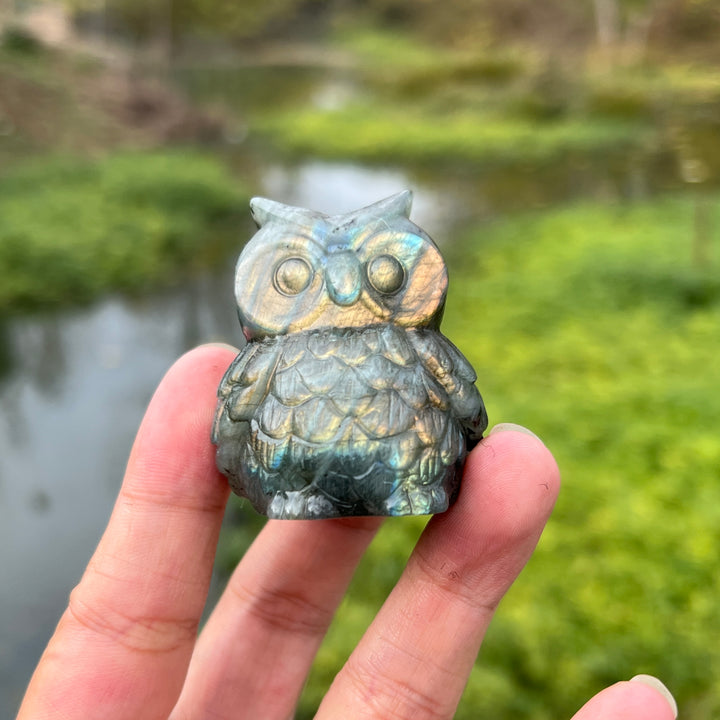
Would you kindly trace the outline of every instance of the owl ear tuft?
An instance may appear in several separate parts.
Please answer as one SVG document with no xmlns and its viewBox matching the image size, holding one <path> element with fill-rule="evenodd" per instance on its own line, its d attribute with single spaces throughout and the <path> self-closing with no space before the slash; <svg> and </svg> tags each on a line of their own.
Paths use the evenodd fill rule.
<svg viewBox="0 0 720 720">
<path fill-rule="evenodd" d="M 369 206 L 366 210 L 371 211 L 379 217 L 385 218 L 402 216 L 409 219 L 413 198 L 413 193 L 409 190 L 404 190 Z"/>
<path fill-rule="evenodd" d="M 265 198 L 259 197 L 255 197 L 250 200 L 250 207 L 253 219 L 256 224 L 259 228 L 272 220 L 279 220 L 285 222 L 290 222 L 303 212 L 302 209 Z"/>
</svg>

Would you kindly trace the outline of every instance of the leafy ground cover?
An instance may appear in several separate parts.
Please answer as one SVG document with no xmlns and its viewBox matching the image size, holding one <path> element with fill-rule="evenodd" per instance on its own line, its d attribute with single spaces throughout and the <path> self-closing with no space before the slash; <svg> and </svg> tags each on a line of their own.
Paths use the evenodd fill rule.
<svg viewBox="0 0 720 720">
<path fill-rule="evenodd" d="M 568 119 L 540 126 L 528 119 L 484 115 L 474 112 L 415 113 L 414 109 L 386 106 L 367 107 L 362 103 L 335 111 L 301 110 L 293 112 L 292 119 L 278 116 L 263 120 L 263 132 L 268 134 L 286 151 L 299 155 L 341 159 L 349 157 L 367 162 L 384 163 L 389 162 L 456 165 L 463 164 L 545 163 L 573 153 L 584 156 L 611 151 L 616 152 L 637 146 L 646 135 L 646 130 L 637 123 L 617 120 L 587 121 Z"/>
<path fill-rule="evenodd" d="M 697 198 L 664 197 L 639 206 L 581 206 L 523 217 L 471 234 L 477 265 L 458 274 L 447 330 L 474 361 L 494 419 L 515 419 L 536 429 L 558 456 L 565 486 L 554 517 L 538 553 L 492 629 L 468 698 L 467 709 L 487 708 L 487 714 L 500 718 L 497 707 L 509 708 L 507 718 L 529 711 L 531 717 L 564 717 L 599 687 L 644 669 L 667 680 L 681 700 L 684 716 L 701 718 L 717 715 L 720 705 L 715 678 L 720 656 L 708 638 L 720 630 L 713 608 L 719 591 L 717 575 L 720 492 L 718 487 L 720 407 L 720 367 L 714 359 L 720 350 L 720 284 L 717 267 L 691 267 Z M 716 256 L 720 241 L 720 204 L 713 198 L 711 228 Z M 494 706 L 483 688 L 488 674 L 490 685 L 505 677 Z"/>
<path fill-rule="evenodd" d="M 136 292 L 172 282 L 226 252 L 234 223 L 245 216 L 246 196 L 224 166 L 215 159 L 195 152 L 156 151 L 143 153 L 118 153 L 96 161 L 61 158 L 37 160 L 0 174 L 0 312 L 86 302 L 108 291 L 120 290 Z"/>
<path fill-rule="evenodd" d="M 717 567 L 720 538 L 720 444 L 716 436 L 720 421 L 720 332 L 720 285 L 716 267 L 694 268 L 691 263 L 696 197 L 663 197 L 640 205 L 588 204 L 530 214 L 471 229 L 464 239 L 465 261 L 453 263 L 444 330 L 474 363 L 492 422 L 517 421 L 535 429 L 557 456 L 565 482 L 556 511 L 532 561 L 499 609 L 456 718 L 568 718 L 590 695 L 606 685 L 643 671 L 661 676 L 678 696 L 684 717 L 698 720 L 720 714 L 720 693 L 717 686 L 720 650 L 711 639 L 720 633 L 716 604 L 720 589 Z M 321 650 L 303 698 L 300 718 L 310 718 L 324 691 L 394 583 L 425 521 L 420 518 L 388 521 L 366 556 Z M 257 527 L 256 518 L 243 531 L 226 529 L 223 561 L 230 568 Z M 710 198 L 716 264 L 720 239 L 720 199 Z"/>
<path fill-rule="evenodd" d="M 379 163 L 410 163 L 436 167 L 440 164 L 486 169 L 488 165 L 545 165 L 566 160 L 569 154 L 590 160 L 606 154 L 683 153 L 688 146 L 699 145 L 693 152 L 704 157 L 710 143 L 695 136 L 699 116 L 718 117 L 715 109 L 720 103 L 720 86 L 715 68 L 675 63 L 643 63 L 602 66 L 582 58 L 561 60 L 521 48 L 491 49 L 482 45 L 472 51 L 423 44 L 408 36 L 363 29 L 338 33 L 335 45 L 354 58 L 338 75 L 347 91 L 329 102 L 306 97 L 290 102 L 272 102 L 246 110 L 251 134 L 269 142 L 273 147 L 294 155 Z M 708 175 L 718 176 L 717 160 L 710 158 Z M 717 136 L 717 122 L 710 130 Z"/>
</svg>

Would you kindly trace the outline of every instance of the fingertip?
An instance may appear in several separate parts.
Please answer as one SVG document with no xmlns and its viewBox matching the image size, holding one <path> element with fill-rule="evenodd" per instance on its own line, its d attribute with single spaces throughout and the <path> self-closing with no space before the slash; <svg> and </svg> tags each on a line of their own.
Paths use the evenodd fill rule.
<svg viewBox="0 0 720 720">
<path fill-rule="evenodd" d="M 229 364 L 240 351 L 231 345 L 223 343 L 208 343 L 194 348 L 186 352 L 174 362 L 168 371 L 166 377 L 176 374 L 180 374 L 184 376 L 188 373 L 193 374 L 197 372 L 207 373 L 222 376 Z"/>
<path fill-rule="evenodd" d="M 496 434 L 500 432 L 517 432 L 529 435 L 539 440 L 541 439 L 533 432 L 524 426 L 514 423 L 505 422 L 497 424 L 489 431 L 489 435 Z"/>
<path fill-rule="evenodd" d="M 82 579 L 71 595 L 69 606 L 29 688 L 26 717 L 57 717 L 58 703 L 71 702 L 74 717 L 98 717 L 98 698 L 112 698 L 124 717 L 168 716 L 182 686 L 196 637 L 196 631 L 206 599 L 229 487 L 216 468 L 210 430 L 217 401 L 217 386 L 236 352 L 231 347 L 203 346 L 186 353 L 171 366 L 155 391 L 133 445 L 121 491 L 108 526 Z"/>
<path fill-rule="evenodd" d="M 214 413 L 217 387 L 222 377 L 238 351 L 231 346 L 222 344 L 206 344 L 188 351 L 175 361 L 164 376 L 155 393 L 148 409 L 148 415 L 159 411 L 171 416 L 178 411 L 180 405 L 185 408 L 200 408 L 207 406 Z"/>
<path fill-rule="evenodd" d="M 238 348 L 228 343 L 220 342 L 212 342 L 210 343 L 206 343 L 195 348 L 195 350 L 206 348 L 212 348 L 228 350 L 228 351 L 236 355 L 239 351 Z M 193 352 L 192 350 L 189 352 Z"/>
<path fill-rule="evenodd" d="M 677 703 L 673 695 L 664 683 L 654 676 L 646 674 L 640 674 L 633 677 L 629 682 L 641 683 L 657 691 L 668 703 L 673 713 L 673 717 L 677 718 L 679 712 Z"/>
<path fill-rule="evenodd" d="M 559 470 L 553 456 L 541 441 L 531 434 L 515 431 L 498 431 L 483 439 L 468 456 L 457 501 L 447 512 L 435 516 L 421 539 L 421 548 L 424 553 L 431 547 L 442 547 L 443 557 L 453 557 L 453 564 L 468 568 L 471 576 L 479 569 L 483 574 L 492 564 L 496 582 L 490 590 L 497 602 L 530 557 L 553 509 L 559 489 Z"/>
<path fill-rule="evenodd" d="M 449 718 L 455 708 L 495 608 L 530 557 L 555 502 L 559 480 L 557 466 L 549 451 L 535 436 L 519 431 L 497 431 L 479 443 L 468 457 L 458 499 L 448 511 L 437 515 L 429 522 L 409 560 L 403 576 L 334 685 L 319 717 L 336 717 L 338 709 L 354 702 L 371 704 L 382 713 L 390 702 L 397 709 L 396 688 L 402 687 L 407 718 L 417 709 L 426 717 L 427 704 L 414 708 L 410 697 L 433 698 L 432 714 Z M 407 658 L 430 657 L 433 662 L 407 664 Z"/>
<path fill-rule="evenodd" d="M 549 514 L 557 498 L 561 481 L 559 467 L 553 455 L 539 437 L 524 427 L 508 423 L 504 423 L 493 428 L 490 433 L 468 456 L 464 476 L 465 484 L 486 494 L 490 492 L 515 496 L 521 499 L 531 497 Z"/>
<path fill-rule="evenodd" d="M 556 461 L 551 452 L 539 436 L 524 426 L 512 423 L 501 423 L 494 426 L 479 446 L 492 447 L 496 452 L 507 453 L 515 457 L 519 463 L 524 463 L 535 471 L 542 471 L 548 474 L 557 476 L 558 483 L 560 474 Z"/>
<path fill-rule="evenodd" d="M 194 493 L 192 486 L 202 479 L 210 483 L 212 493 L 219 477 L 215 467 L 215 452 L 210 440 L 211 427 L 217 404 L 217 389 L 221 379 L 236 354 L 235 349 L 229 346 L 203 345 L 186 352 L 168 370 L 155 392 L 142 422 L 131 453 L 125 480 L 126 489 L 141 486 L 147 489 L 153 487 L 167 491 L 171 485 L 178 493 L 184 478 L 187 492 Z"/>
<path fill-rule="evenodd" d="M 592 698 L 573 716 L 572 720 L 676 720 L 678 715 L 677 704 L 667 688 L 656 678 L 649 676 L 636 676 L 632 680 L 619 682 L 603 690 Z"/>
</svg>

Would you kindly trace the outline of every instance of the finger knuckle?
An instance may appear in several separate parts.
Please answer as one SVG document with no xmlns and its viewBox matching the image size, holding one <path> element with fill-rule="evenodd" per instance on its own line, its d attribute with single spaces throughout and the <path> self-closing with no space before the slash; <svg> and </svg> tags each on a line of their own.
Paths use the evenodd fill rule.
<svg viewBox="0 0 720 720">
<path fill-rule="evenodd" d="M 230 588 L 244 610 L 271 630 L 300 635 L 316 636 L 325 632 L 332 618 L 332 610 L 321 604 L 315 603 L 298 591 L 293 591 L 283 587 L 267 587 L 251 588 L 238 580 L 231 583 Z"/>
<path fill-rule="evenodd" d="M 479 592 L 480 577 L 469 562 L 456 562 L 447 557 L 441 558 L 426 555 L 418 545 L 413 555 L 411 567 L 427 585 L 476 611 L 491 615 L 495 612 L 499 599 L 493 596 L 489 598 L 484 594 Z M 486 567 L 484 579 L 488 580 Z"/>
<path fill-rule="evenodd" d="M 349 661 L 343 671 L 360 703 L 368 710 L 367 718 L 383 718 L 383 720 L 446 720 L 454 715 L 455 703 L 450 704 L 446 698 L 429 692 L 420 687 L 417 683 L 382 672 L 378 672 L 373 665 Z"/>
<path fill-rule="evenodd" d="M 134 608 L 113 598 L 87 597 L 81 584 L 71 593 L 67 613 L 73 621 L 87 632 L 106 639 L 132 651 L 158 653 L 167 653 L 195 641 L 199 621 L 194 617 L 177 617 L 156 615 L 145 613 L 139 608 Z"/>
</svg>

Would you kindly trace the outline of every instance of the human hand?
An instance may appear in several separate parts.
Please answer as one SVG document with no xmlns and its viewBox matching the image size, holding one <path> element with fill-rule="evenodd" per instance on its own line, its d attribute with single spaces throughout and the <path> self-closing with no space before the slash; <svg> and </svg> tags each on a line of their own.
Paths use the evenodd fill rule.
<svg viewBox="0 0 720 720">
<path fill-rule="evenodd" d="M 243 558 L 199 637 L 196 633 L 209 586 L 215 551 L 228 492 L 227 481 L 217 472 L 209 436 L 219 380 L 234 356 L 229 348 L 206 346 L 188 353 L 173 366 L 157 390 L 139 430 L 111 521 L 35 672 L 20 711 L 19 720 L 80 720 L 225 718 L 284 719 L 291 717 L 312 661 L 356 565 L 381 522 L 377 517 L 315 521 L 269 521 Z M 551 454 L 535 436 L 513 426 L 501 426 L 475 448 L 467 460 L 462 491 L 454 507 L 430 520 L 398 583 L 326 695 L 316 718 L 452 718 L 495 608 L 532 553 L 560 489 L 558 471 Z M 642 682 L 624 682 L 605 689 L 576 714 L 574 720 L 669 720 L 676 716 L 662 693 Z"/>
</svg>

